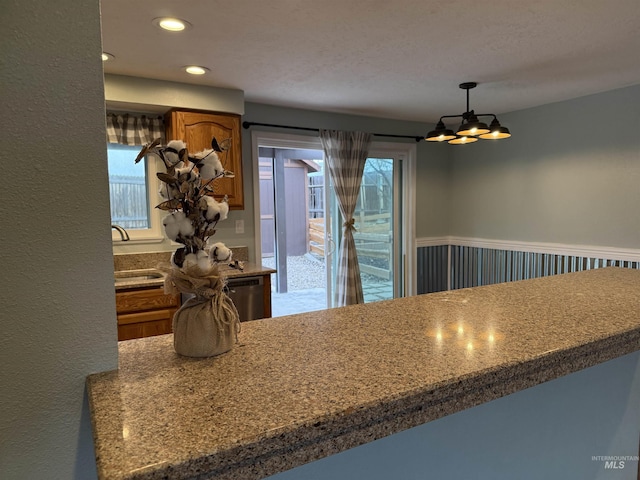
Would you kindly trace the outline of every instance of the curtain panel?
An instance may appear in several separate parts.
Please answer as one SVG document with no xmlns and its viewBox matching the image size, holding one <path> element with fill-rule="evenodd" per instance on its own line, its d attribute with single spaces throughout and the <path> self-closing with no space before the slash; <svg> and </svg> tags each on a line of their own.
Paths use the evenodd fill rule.
<svg viewBox="0 0 640 480">
<path fill-rule="evenodd" d="M 335 293 L 336 305 L 341 306 L 360 303 L 364 302 L 360 272 L 353 233 L 355 231 L 353 215 L 360 190 L 363 173 L 372 137 L 370 133 L 320 130 L 320 137 L 324 150 L 329 174 L 334 186 L 340 211 L 343 219 L 343 234 L 340 244 Z"/>
<path fill-rule="evenodd" d="M 120 114 L 107 113 L 106 122 L 107 142 L 128 145 L 144 145 L 150 143 L 155 139 L 160 138 L 163 145 L 165 141 L 165 129 L 164 122 L 162 117 L 148 117 L 144 115 Z"/>
</svg>

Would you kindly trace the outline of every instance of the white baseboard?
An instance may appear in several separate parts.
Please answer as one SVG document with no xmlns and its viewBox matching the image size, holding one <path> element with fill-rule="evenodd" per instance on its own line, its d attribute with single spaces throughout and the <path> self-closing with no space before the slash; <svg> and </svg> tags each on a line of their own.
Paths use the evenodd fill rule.
<svg viewBox="0 0 640 480">
<path fill-rule="evenodd" d="M 448 236 L 443 236 L 439 237 L 424 237 L 416 238 L 416 248 L 423 247 L 438 246 L 442 246 L 451 245 L 450 240 L 451 242 L 452 237 Z"/>
<path fill-rule="evenodd" d="M 640 261 L 640 249 L 612 247 L 562 244 L 556 243 L 514 241 L 476 238 L 467 237 L 443 236 L 441 237 L 426 237 L 416 238 L 416 247 L 424 247 L 444 245 L 453 245 L 469 247 L 529 252 L 535 253 L 564 255 L 612 260 L 635 261 Z"/>
</svg>

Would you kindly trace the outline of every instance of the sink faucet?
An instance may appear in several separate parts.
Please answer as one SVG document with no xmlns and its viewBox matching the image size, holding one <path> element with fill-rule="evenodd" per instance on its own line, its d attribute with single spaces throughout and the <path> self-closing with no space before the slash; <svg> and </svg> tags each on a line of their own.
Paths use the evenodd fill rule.
<svg viewBox="0 0 640 480">
<path fill-rule="evenodd" d="M 112 229 L 116 229 L 119 233 L 121 237 L 122 241 L 129 241 L 130 239 L 129 235 L 125 229 L 118 225 L 113 224 L 111 225 Z"/>
</svg>

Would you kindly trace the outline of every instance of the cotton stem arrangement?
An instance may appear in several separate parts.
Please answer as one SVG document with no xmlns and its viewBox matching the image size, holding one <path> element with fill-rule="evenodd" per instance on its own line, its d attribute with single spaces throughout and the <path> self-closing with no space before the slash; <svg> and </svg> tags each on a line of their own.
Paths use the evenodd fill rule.
<svg viewBox="0 0 640 480">
<path fill-rule="evenodd" d="M 171 258 L 172 265 L 178 269 L 191 270 L 196 266 L 205 274 L 217 263 L 230 261 L 232 253 L 221 241 L 208 246 L 209 239 L 216 233 L 217 222 L 227 219 L 229 208 L 227 197 L 218 203 L 213 196 L 213 184 L 216 179 L 223 177 L 234 177 L 233 172 L 225 170 L 218 154 L 228 151 L 226 146 L 221 147 L 214 137 L 212 141 L 212 148 L 190 155 L 184 142 L 180 140 L 174 140 L 165 145 L 160 145 L 159 139 L 143 147 L 135 160 L 136 164 L 147 155 L 156 155 L 164 164 L 167 171 L 156 174 L 162 183 L 159 193 L 163 201 L 155 207 L 170 213 L 162 220 L 166 236 L 171 240 L 184 245 L 174 252 Z"/>
</svg>

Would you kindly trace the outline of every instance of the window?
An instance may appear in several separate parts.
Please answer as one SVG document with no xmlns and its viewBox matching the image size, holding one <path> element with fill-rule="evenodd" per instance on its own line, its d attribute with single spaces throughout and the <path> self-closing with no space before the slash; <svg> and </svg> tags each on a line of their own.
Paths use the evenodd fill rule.
<svg viewBox="0 0 640 480">
<path fill-rule="evenodd" d="M 158 242 L 163 240 L 160 224 L 161 220 L 160 211 L 154 208 L 159 201 L 158 193 L 159 181 L 156 176 L 160 160 L 153 157 L 135 164 L 135 159 L 143 146 L 158 138 L 164 141 L 164 126 L 162 117 L 133 113 L 121 113 L 107 112 L 106 123 L 111 219 L 113 225 L 118 225 L 126 229 L 131 241 Z M 122 241 L 120 234 L 113 229 L 112 239 L 118 242 Z"/>
<path fill-rule="evenodd" d="M 108 144 L 109 187 L 110 191 L 111 213 L 112 223 L 117 224 L 126 229 L 146 229 L 150 228 L 148 188 L 146 178 L 146 159 L 135 165 L 134 159 L 139 151 L 139 147 L 114 144 Z"/>
<path fill-rule="evenodd" d="M 159 241 L 163 239 L 160 228 L 160 216 L 155 206 L 160 200 L 157 193 L 159 186 L 156 177 L 157 166 L 155 158 L 146 158 L 136 164 L 135 159 L 142 147 L 107 143 L 110 200 L 111 222 L 126 229 L 132 241 Z M 118 232 L 113 231 L 112 236 L 113 241 L 122 241 Z"/>
</svg>

